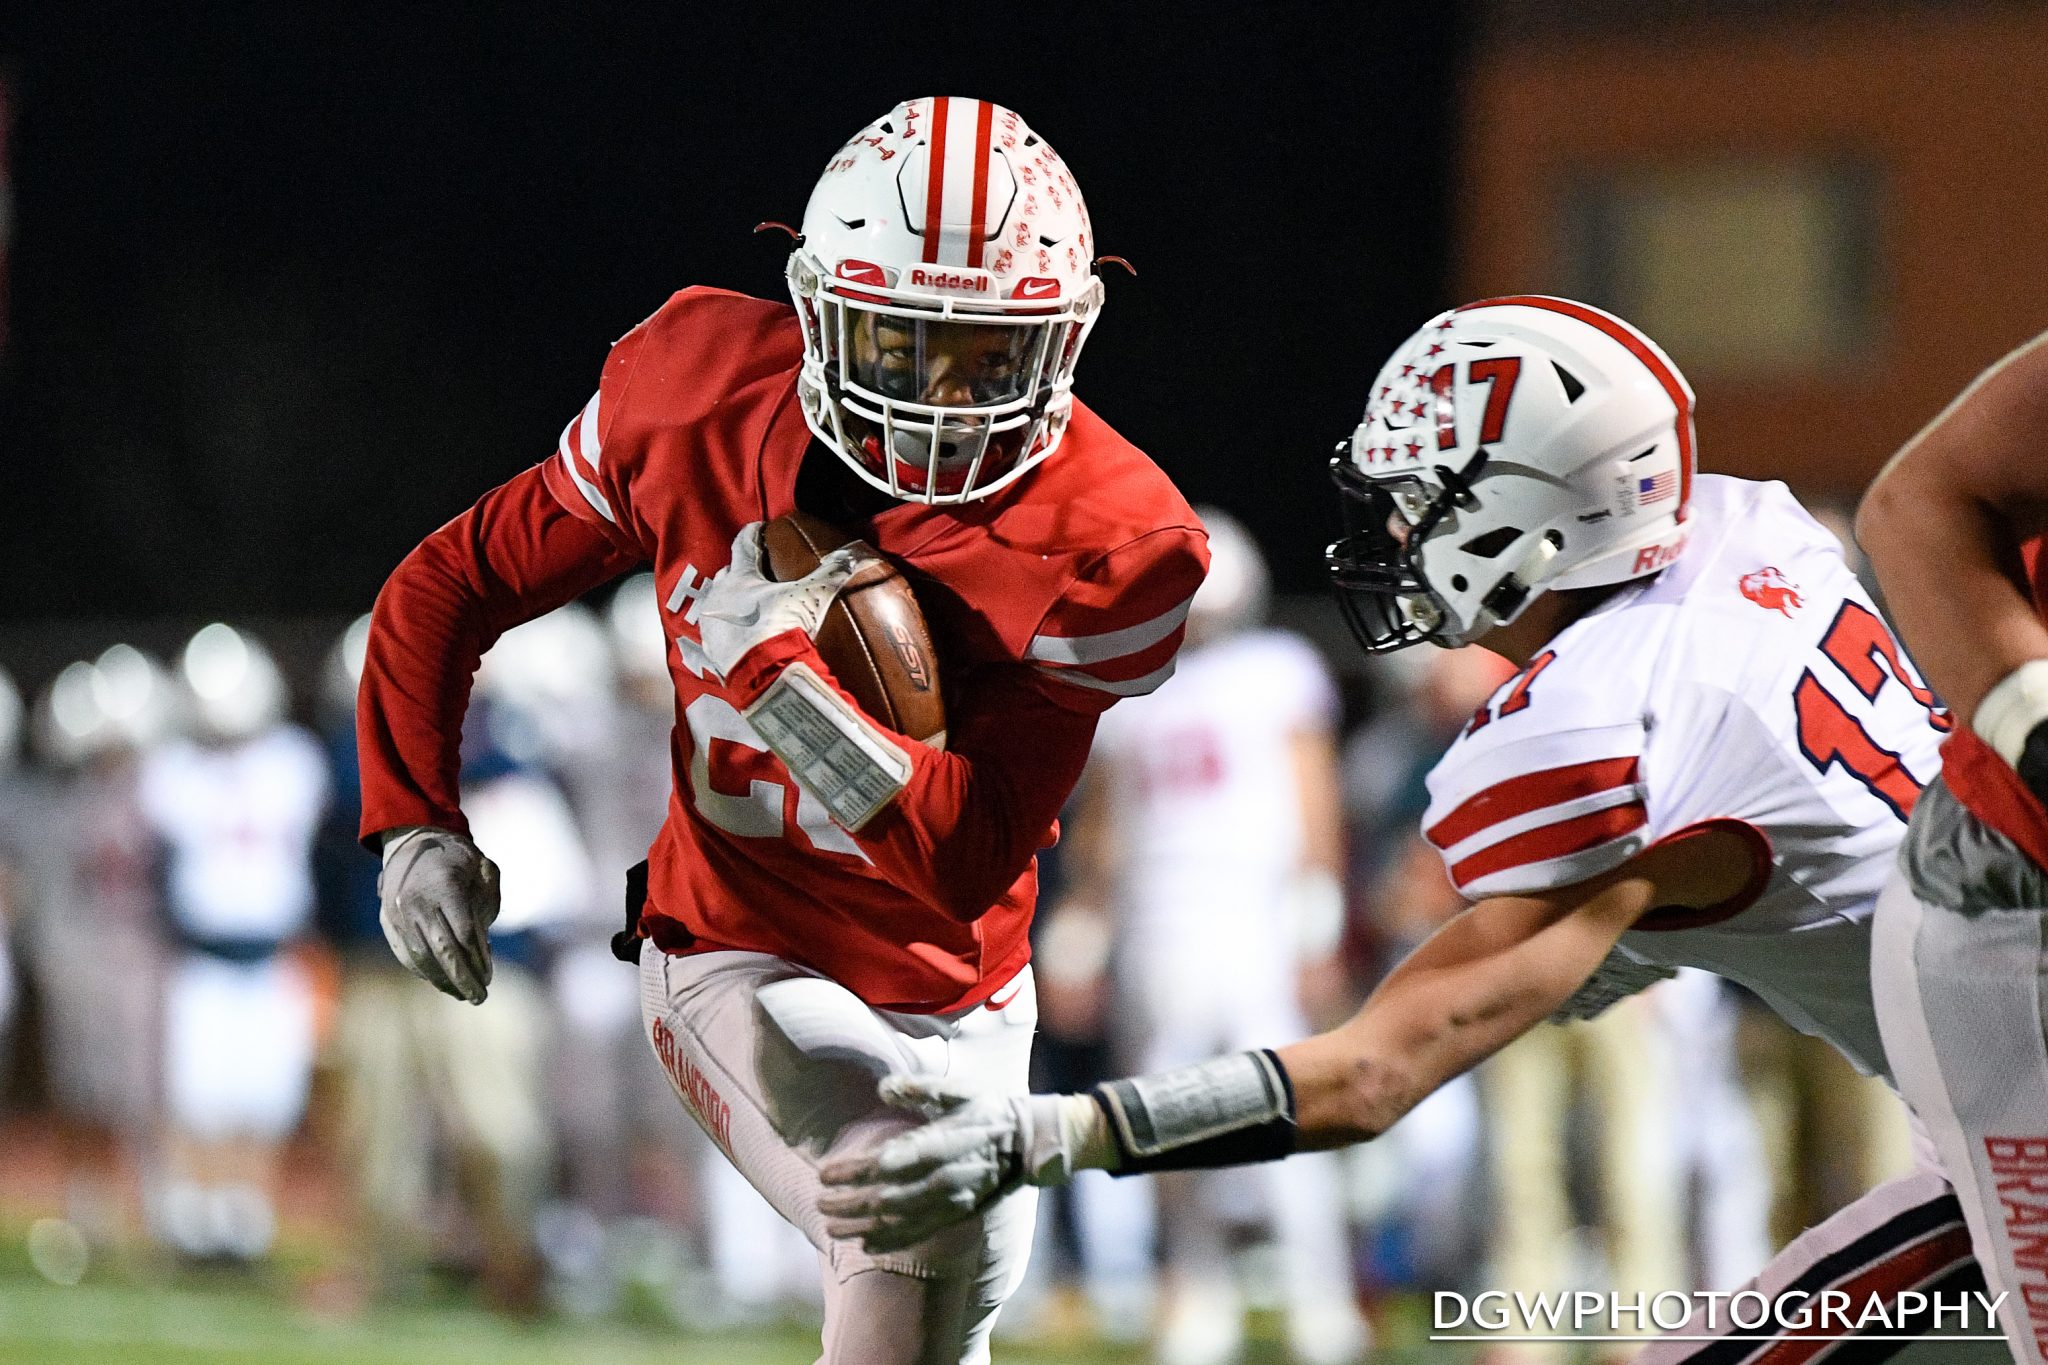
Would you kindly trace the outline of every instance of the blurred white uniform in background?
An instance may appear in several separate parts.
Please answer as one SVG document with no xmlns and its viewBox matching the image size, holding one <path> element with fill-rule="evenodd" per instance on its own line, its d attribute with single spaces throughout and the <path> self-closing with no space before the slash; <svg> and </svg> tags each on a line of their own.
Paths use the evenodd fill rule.
<svg viewBox="0 0 2048 1365">
<path fill-rule="evenodd" d="M 1304 971 L 1329 961 L 1343 932 L 1334 746 L 1339 704 L 1322 661 L 1305 640 L 1256 628 L 1264 607 L 1267 575 L 1254 541 L 1229 515 L 1205 507 L 1213 567 L 1193 602 L 1176 675 L 1152 695 L 1127 701 L 1105 715 L 1095 740 L 1079 844 L 1096 853 L 1075 891 L 1077 902 L 1099 897 L 1115 918 L 1115 986 L 1110 1005 L 1113 1038 L 1122 1063 L 1142 1072 L 1174 1067 L 1230 1050 L 1276 1045 L 1313 1032 L 1303 1004 Z M 1318 1154 L 1258 1167 L 1195 1173 L 1174 1179 L 1091 1180 L 1078 1197 L 1085 1240 L 1111 1262 L 1128 1262 L 1150 1229 L 1148 1195 L 1160 1191 L 1163 1258 L 1172 1278 L 1157 1353 L 1175 1365 L 1233 1359 L 1242 1347 L 1244 1301 L 1226 1249 L 1226 1225 L 1256 1219 L 1270 1227 L 1278 1254 L 1279 1289 L 1297 1359 L 1340 1362 L 1361 1356 L 1368 1336 L 1355 1304 L 1342 1180 L 1336 1155 Z"/>
<path fill-rule="evenodd" d="M 185 649 L 179 671 L 196 732 L 151 752 L 143 761 L 139 791 L 143 813 L 167 851 L 166 907 L 179 952 L 167 978 L 163 1035 L 166 1114 L 173 1136 L 157 1219 L 164 1239 L 183 1254 L 251 1259 L 266 1253 L 276 1232 L 272 1197 L 277 1149 L 296 1127 L 305 1107 L 314 1055 L 314 1003 L 307 975 L 283 950 L 308 928 L 314 904 L 310 849 L 329 794 L 325 759 L 313 737 L 285 721 L 283 681 L 262 645 L 218 623 L 199 631 Z"/>
<path fill-rule="evenodd" d="M 47 780 L 23 791 L 30 804 L 15 813 L 28 915 L 20 942 L 36 989 L 44 1069 L 50 1083 L 66 1178 L 66 1215 L 90 1243 L 108 1246 L 122 1239 L 135 1196 L 130 1180 L 154 1137 L 160 1076 L 161 993 L 164 958 L 156 841 L 140 810 L 136 792 L 138 758 L 162 740 L 173 723 L 172 682 L 159 664 L 131 646 L 116 644 L 92 661 L 69 664 L 38 699 L 32 721 L 32 743 Z"/>
</svg>

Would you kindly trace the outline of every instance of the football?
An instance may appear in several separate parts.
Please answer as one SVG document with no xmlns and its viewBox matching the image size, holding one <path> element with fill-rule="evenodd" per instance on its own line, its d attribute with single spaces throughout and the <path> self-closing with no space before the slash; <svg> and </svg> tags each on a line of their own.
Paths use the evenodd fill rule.
<svg viewBox="0 0 2048 1365">
<path fill-rule="evenodd" d="M 924 616 L 910 583 L 894 564 L 880 557 L 854 574 L 831 605 L 816 638 L 817 650 L 831 672 L 866 714 L 887 729 L 942 748 L 946 726 L 936 654 Z M 764 568 L 775 581 L 789 581 L 810 572 L 827 552 L 858 539 L 818 517 L 798 510 L 768 522 L 762 533 Z"/>
</svg>

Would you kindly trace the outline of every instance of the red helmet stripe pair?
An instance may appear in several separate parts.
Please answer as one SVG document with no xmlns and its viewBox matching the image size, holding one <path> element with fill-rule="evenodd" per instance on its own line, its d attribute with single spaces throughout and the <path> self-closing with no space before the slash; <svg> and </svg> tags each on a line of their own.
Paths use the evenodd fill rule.
<svg viewBox="0 0 2048 1365">
<path fill-rule="evenodd" d="M 964 262 L 950 262 L 980 268 L 983 264 L 993 107 L 988 101 L 935 97 L 930 135 L 923 238 L 923 261 L 939 264 L 947 165 L 954 157 L 948 141 L 953 104 L 969 105 L 974 122 L 969 218 Z M 962 110 L 963 118 L 971 112 Z"/>
<path fill-rule="evenodd" d="M 1527 306 L 1566 315 L 1592 326 L 1617 341 L 1648 368 L 1676 407 L 1680 462 L 1679 516 L 1683 517 L 1688 508 L 1695 463 L 1692 403 L 1685 386 L 1673 369 L 1634 329 L 1606 314 L 1571 301 L 1554 297 L 1522 295 L 1492 298 L 1459 307 L 1458 312 L 1497 306 Z"/>
</svg>

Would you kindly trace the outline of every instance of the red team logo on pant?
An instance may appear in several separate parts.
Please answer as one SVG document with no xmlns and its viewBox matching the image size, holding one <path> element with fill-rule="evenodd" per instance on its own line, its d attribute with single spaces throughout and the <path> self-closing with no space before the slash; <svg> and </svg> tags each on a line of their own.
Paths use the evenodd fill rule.
<svg viewBox="0 0 2048 1365">
<path fill-rule="evenodd" d="M 1999 1196 L 2012 1262 L 2020 1281 L 2014 1285 L 2038 1345 L 2048 1354 L 2048 1137 L 2018 1138 L 1987 1137 L 1983 1140 Z"/>
<path fill-rule="evenodd" d="M 658 1057 L 682 1097 L 695 1111 L 701 1123 L 722 1148 L 730 1152 L 730 1108 L 691 1060 L 681 1052 L 674 1035 L 664 1020 L 656 1019 L 650 1028 L 653 1044 Z"/>
</svg>

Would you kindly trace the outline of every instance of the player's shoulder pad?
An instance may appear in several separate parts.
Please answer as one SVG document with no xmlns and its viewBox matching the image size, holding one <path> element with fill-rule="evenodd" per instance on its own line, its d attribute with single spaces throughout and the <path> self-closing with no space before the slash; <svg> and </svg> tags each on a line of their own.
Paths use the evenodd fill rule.
<svg viewBox="0 0 2048 1365">
<path fill-rule="evenodd" d="M 1618 865 L 1647 845 L 1646 789 L 1640 762 L 1647 734 L 1648 661 L 1618 657 L 1569 631 L 1492 693 L 1426 779 L 1430 797 L 1423 834 L 1443 855 L 1454 884 L 1469 898 L 1542 890 L 1573 884 Z"/>
<path fill-rule="evenodd" d="M 799 364 L 802 352 L 801 333 L 791 305 L 710 287 L 694 286 L 677 291 L 666 303 L 613 344 L 604 369 L 600 390 L 600 436 L 609 448 L 613 431 L 633 425 L 673 425 L 700 418 L 750 384 L 779 380 Z"/>
</svg>

